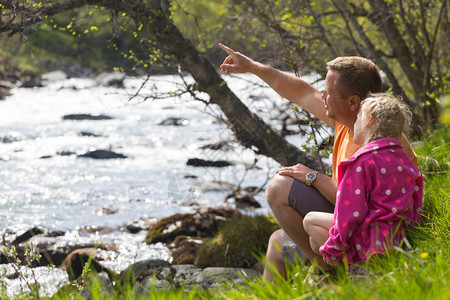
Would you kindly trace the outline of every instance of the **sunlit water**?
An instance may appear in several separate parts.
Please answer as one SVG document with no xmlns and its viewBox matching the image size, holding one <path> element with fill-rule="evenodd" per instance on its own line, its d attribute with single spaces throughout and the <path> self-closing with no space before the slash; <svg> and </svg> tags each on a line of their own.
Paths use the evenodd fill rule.
<svg viewBox="0 0 450 300">
<path fill-rule="evenodd" d="M 49 80 L 43 88 L 15 88 L 5 101 L 0 101 L 0 136 L 4 142 L 0 144 L 0 229 L 19 224 L 40 225 L 49 230 L 64 230 L 68 232 L 64 238 L 76 240 L 93 239 L 98 241 L 111 240 L 120 245 L 119 254 L 109 266 L 117 270 L 123 269 L 133 261 L 149 258 L 161 258 L 170 260 L 170 253 L 162 244 L 150 245 L 143 244 L 144 234 L 133 235 L 118 231 L 110 235 L 96 235 L 80 237 L 75 229 L 88 226 L 122 227 L 126 222 L 142 218 L 169 216 L 176 213 L 186 213 L 194 211 L 195 207 L 180 205 L 187 200 L 195 200 L 199 205 L 212 206 L 224 205 L 224 197 L 229 191 L 203 191 L 197 188 L 198 184 L 214 181 L 223 181 L 244 186 L 262 186 L 280 166 L 271 159 L 255 155 L 253 151 L 232 143 L 228 149 L 215 151 L 200 148 L 201 146 L 232 138 L 232 133 L 225 125 L 216 120 L 223 115 L 216 106 L 209 106 L 186 95 L 175 97 L 169 93 L 183 87 L 179 76 L 154 76 L 142 87 L 144 78 L 126 78 L 125 89 L 100 86 L 92 79 Z M 277 117 L 275 107 L 286 101 L 282 99 L 253 76 L 242 76 L 238 78 L 226 77 L 230 87 L 253 111 L 275 126 L 280 126 L 273 118 Z M 68 152 L 80 154 L 97 149 L 107 149 L 126 155 L 126 159 L 97 160 L 68 155 L 64 156 L 57 153 Z M 225 168 L 199 168 L 185 165 L 189 158 L 230 161 L 235 165 Z M 92 121 L 71 121 L 61 119 L 65 114 L 103 114 L 114 117 L 110 120 Z M 251 213 L 267 214 L 269 209 L 262 192 L 256 196 L 262 207 Z M 169 118 L 184 118 L 183 126 L 163 126 L 158 123 Z M 299 146 L 305 141 L 302 136 L 290 136 L 289 141 Z M 101 214 L 101 208 L 108 208 L 118 212 L 112 214 Z M 156 93 L 162 95 L 164 99 L 142 98 Z M 258 168 L 246 170 L 256 158 Z M 98 136 L 81 136 L 80 132 L 89 132 Z M 186 82 L 193 82 L 189 77 L 185 77 Z M 207 99 L 207 95 L 199 95 L 202 99 Z M 139 96 L 133 97 L 140 88 Z M 248 81 L 258 82 L 256 86 Z"/>
</svg>

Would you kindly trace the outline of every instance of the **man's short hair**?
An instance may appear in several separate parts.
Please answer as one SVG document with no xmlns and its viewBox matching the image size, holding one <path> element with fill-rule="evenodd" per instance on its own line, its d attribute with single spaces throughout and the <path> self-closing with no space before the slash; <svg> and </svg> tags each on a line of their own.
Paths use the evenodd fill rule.
<svg viewBox="0 0 450 300">
<path fill-rule="evenodd" d="M 327 69 L 333 71 L 339 72 L 338 84 L 337 88 L 342 98 L 345 98 L 352 95 L 358 95 L 362 101 L 364 99 L 371 93 L 377 93 L 381 91 L 382 82 L 379 68 L 370 59 L 354 56 L 347 57 L 339 57 L 327 63 Z"/>
</svg>

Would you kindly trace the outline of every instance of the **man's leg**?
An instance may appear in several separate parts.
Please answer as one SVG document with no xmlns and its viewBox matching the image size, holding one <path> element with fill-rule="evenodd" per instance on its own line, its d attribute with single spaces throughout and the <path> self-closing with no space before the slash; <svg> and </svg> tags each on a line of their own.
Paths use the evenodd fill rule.
<svg viewBox="0 0 450 300">
<path fill-rule="evenodd" d="M 268 247 L 266 254 L 266 261 L 264 269 L 263 276 L 265 280 L 270 282 L 274 280 L 273 278 L 279 275 L 285 278 L 285 269 L 283 259 L 282 249 L 284 241 L 284 232 L 281 228 L 272 234 L 269 240 Z"/>
<path fill-rule="evenodd" d="M 266 198 L 270 207 L 271 207 L 273 213 L 281 227 L 286 233 L 305 254 L 311 261 L 316 261 L 324 270 L 328 270 L 330 267 L 324 263 L 321 256 L 316 254 L 310 247 L 309 236 L 305 231 L 303 227 L 303 216 L 289 204 L 289 196 L 294 180 L 293 178 L 287 176 L 283 176 L 276 174 L 269 184 L 266 193 Z"/>
</svg>

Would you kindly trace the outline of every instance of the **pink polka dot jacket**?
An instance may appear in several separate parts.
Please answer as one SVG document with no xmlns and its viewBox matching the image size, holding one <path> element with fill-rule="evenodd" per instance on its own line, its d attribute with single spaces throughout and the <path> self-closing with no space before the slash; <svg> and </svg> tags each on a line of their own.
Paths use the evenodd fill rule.
<svg viewBox="0 0 450 300">
<path fill-rule="evenodd" d="M 320 251 L 324 258 L 329 261 L 347 260 L 350 265 L 362 260 L 368 260 L 372 254 L 378 253 L 382 254 L 398 245 L 403 237 L 403 229 L 412 224 L 418 223 L 422 211 L 423 179 L 422 172 L 412 162 L 403 150 L 397 139 L 393 138 L 384 138 L 372 142 L 360 149 L 346 161 L 340 162 L 337 194 L 333 225 L 329 232 L 330 236 L 324 245 L 320 247 Z"/>
</svg>

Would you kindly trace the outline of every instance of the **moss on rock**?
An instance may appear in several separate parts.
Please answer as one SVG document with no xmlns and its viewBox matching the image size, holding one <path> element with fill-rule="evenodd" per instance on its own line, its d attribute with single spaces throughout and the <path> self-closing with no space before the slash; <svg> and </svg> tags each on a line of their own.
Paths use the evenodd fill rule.
<svg viewBox="0 0 450 300">
<path fill-rule="evenodd" d="M 199 268 L 210 267 L 254 268 L 258 263 L 258 258 L 262 254 L 266 252 L 269 238 L 272 233 L 279 228 L 274 218 L 265 216 L 236 216 L 221 226 L 218 232 L 213 238 L 207 239 L 204 242 L 198 249 L 195 263 Z"/>
</svg>

